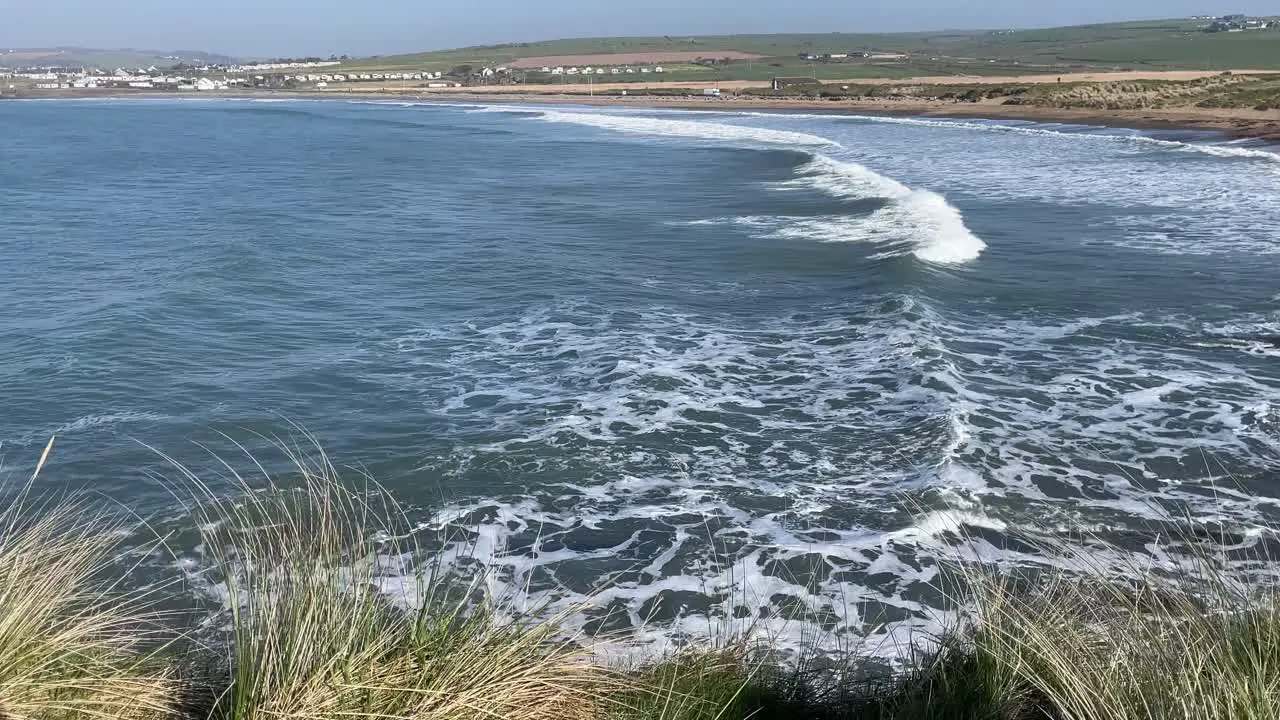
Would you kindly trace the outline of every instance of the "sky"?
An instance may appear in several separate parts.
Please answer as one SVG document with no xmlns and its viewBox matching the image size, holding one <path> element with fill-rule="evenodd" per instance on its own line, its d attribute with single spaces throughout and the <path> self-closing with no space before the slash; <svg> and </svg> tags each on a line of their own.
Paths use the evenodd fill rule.
<svg viewBox="0 0 1280 720">
<path fill-rule="evenodd" d="M 1229 0 L 1231 6 L 1218 6 L 1218 0 L 919 0 L 471 0 L 462 2 L 410 0 L 225 0 L 214 2 L 191 0 L 0 0 L 0 5 L 13 5 L 0 13 L 0 48 L 36 48 L 58 46 L 210 51 L 245 57 L 346 54 L 357 55 L 388 54 L 475 45 L 587 36 L 692 35 L 787 32 L 884 32 L 973 28 L 1019 28 L 1241 12 L 1255 14 L 1280 14 L 1280 1 Z"/>
</svg>

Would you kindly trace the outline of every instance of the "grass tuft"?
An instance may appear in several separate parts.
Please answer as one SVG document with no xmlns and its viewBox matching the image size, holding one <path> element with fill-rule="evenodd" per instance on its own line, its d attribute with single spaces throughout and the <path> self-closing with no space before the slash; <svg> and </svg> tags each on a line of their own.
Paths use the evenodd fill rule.
<svg viewBox="0 0 1280 720">
<path fill-rule="evenodd" d="M 321 455 L 314 461 L 295 454 L 296 471 L 284 487 L 269 478 L 266 490 L 253 491 L 243 482 L 239 498 L 226 502 L 188 474 L 202 496 L 204 544 L 226 602 L 226 634 L 219 652 L 226 675 L 219 681 L 215 672 L 205 697 L 216 697 L 212 715 L 226 720 L 367 718 L 561 720 L 588 720 L 596 716 L 602 692 L 612 684 L 611 674 L 590 661 L 587 647 L 557 637 L 555 625 L 507 620 L 476 583 L 463 586 L 444 569 L 422 561 L 415 544 L 391 525 L 400 512 L 388 495 L 371 482 L 355 493 L 341 483 L 337 470 Z"/>
<path fill-rule="evenodd" d="M 127 526 L 118 518 L 94 509 L 84 496 L 40 497 L 35 493 L 38 477 L 54 444 L 51 439 L 31 480 L 3 496 L 4 507 L 0 511 L 0 718 L 7 720 L 53 720 L 91 718 L 138 720 L 167 717 L 176 685 L 169 670 L 140 648 L 157 641 L 153 598 L 146 592 L 124 592 L 112 582 L 119 545 Z"/>
</svg>

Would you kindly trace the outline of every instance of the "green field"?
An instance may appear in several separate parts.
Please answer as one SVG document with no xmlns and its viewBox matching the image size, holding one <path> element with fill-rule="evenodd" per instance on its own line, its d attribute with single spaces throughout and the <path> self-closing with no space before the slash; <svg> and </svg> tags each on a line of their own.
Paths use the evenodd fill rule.
<svg viewBox="0 0 1280 720">
<path fill-rule="evenodd" d="M 476 68 L 498 66 L 523 58 L 610 53 L 667 52 L 700 52 L 713 59 L 719 51 L 734 50 L 768 56 L 762 60 L 729 62 L 712 68 L 682 66 L 663 80 L 764 80 L 777 75 L 809 75 L 824 79 L 871 77 L 902 77 L 934 74 L 981 75 L 1111 69 L 1194 69 L 1199 70 L 1280 69 L 1280 31 L 1271 30 L 1236 33 L 1205 33 L 1200 30 L 1202 23 L 1185 19 L 1017 31 L 958 31 L 894 34 L 864 34 L 848 33 L 568 39 L 359 59 L 346 64 L 351 68 L 448 70 L 465 64 Z M 863 61 L 807 62 L 798 57 L 803 53 L 851 52 L 856 50 L 905 52 L 912 58 L 904 62 Z M 610 83 L 620 78 L 604 76 Z"/>
</svg>

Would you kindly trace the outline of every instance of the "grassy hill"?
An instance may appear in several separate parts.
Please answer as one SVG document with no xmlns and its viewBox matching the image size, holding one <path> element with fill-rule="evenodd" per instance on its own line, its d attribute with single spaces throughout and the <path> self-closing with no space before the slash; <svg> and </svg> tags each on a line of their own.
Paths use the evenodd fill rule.
<svg viewBox="0 0 1280 720">
<path fill-rule="evenodd" d="M 57 48 L 0 49 L 0 67 L 14 68 L 55 66 L 60 67 L 93 67 L 104 68 L 169 67 L 183 62 L 194 64 L 236 62 L 234 57 L 199 51 L 168 51 L 125 49 L 103 49 L 72 47 L 55 47 Z"/>
<path fill-rule="evenodd" d="M 727 50 L 760 54 L 765 59 L 731 61 L 714 67 L 680 66 L 672 80 L 753 80 L 788 74 L 813 75 L 824 79 L 949 74 L 983 75 L 1097 69 L 1280 69 L 1280 31 L 1256 31 L 1241 33 L 1202 33 L 1200 21 L 1169 20 L 1016 31 L 956 31 L 891 34 L 863 34 L 853 33 L 597 38 L 556 40 L 359 59 L 348 64 L 353 68 L 386 69 L 414 68 L 445 71 L 461 65 L 481 67 L 507 64 L 523 58 L 652 52 L 700 52 L 710 59 Z M 838 53 L 860 50 L 910 53 L 909 61 L 806 62 L 799 57 L 802 53 Z"/>
</svg>

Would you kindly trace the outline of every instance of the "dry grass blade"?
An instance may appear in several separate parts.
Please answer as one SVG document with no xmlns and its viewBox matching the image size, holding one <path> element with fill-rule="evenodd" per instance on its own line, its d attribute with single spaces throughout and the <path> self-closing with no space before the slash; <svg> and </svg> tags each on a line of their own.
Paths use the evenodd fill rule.
<svg viewBox="0 0 1280 720">
<path fill-rule="evenodd" d="M 125 526 L 119 520 L 93 510 L 79 497 L 35 501 L 34 487 L 54 445 L 50 440 L 31 479 L 13 493 L 0 515 L 0 711 L 7 720 L 58 720 L 62 718 L 118 718 L 127 720 L 165 717 L 174 688 L 167 671 L 137 651 L 154 619 L 146 594 L 122 594 L 107 580 Z"/>
</svg>

